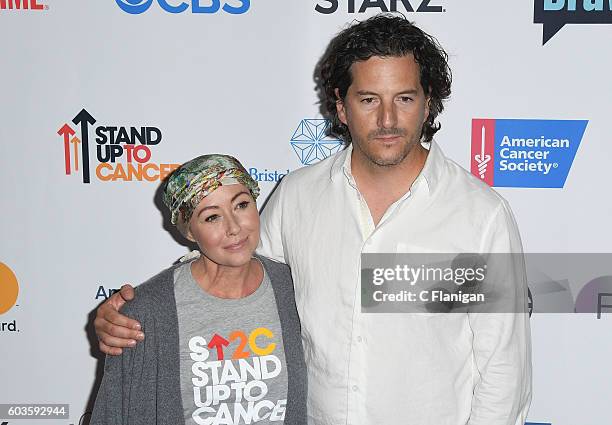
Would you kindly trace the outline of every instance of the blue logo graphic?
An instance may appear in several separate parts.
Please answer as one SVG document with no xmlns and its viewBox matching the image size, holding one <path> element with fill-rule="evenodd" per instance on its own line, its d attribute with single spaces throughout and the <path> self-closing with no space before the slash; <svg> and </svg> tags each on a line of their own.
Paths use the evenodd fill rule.
<svg viewBox="0 0 612 425">
<path fill-rule="evenodd" d="M 151 5 L 153 0 L 116 0 L 117 5 L 124 11 L 131 14 L 139 14 L 144 12 L 148 10 Z"/>
<path fill-rule="evenodd" d="M 204 6 L 201 5 L 201 0 L 190 0 L 190 2 L 181 2 L 177 4 L 170 4 L 168 0 L 157 0 L 157 2 L 162 9 L 169 13 L 176 14 L 184 12 L 191 7 L 191 12 L 195 14 L 210 14 L 217 13 L 220 9 L 229 14 L 242 14 L 247 12 L 250 7 L 250 0 L 235 0 L 235 2 L 240 2 L 240 6 L 233 6 L 226 3 L 221 6 L 221 0 L 206 0 L 211 4 Z M 131 14 L 140 14 L 146 12 L 151 6 L 154 0 L 115 0 L 118 6 L 125 12 Z"/>
<path fill-rule="evenodd" d="M 490 185 L 497 187 L 563 188 L 577 151 L 583 137 L 588 121 L 584 120 L 486 119 L 474 119 L 472 123 L 472 173 Z"/>
<path fill-rule="evenodd" d="M 286 175 L 291 171 L 289 169 L 283 170 L 270 170 L 266 168 L 262 171 L 256 167 L 249 167 L 248 171 L 250 175 L 255 181 L 260 182 L 278 182 Z"/>
<path fill-rule="evenodd" d="M 334 137 L 329 135 L 330 121 L 326 119 L 303 119 L 298 126 L 293 135 L 290 143 L 299 159 L 303 165 L 310 165 L 328 157 L 342 149 L 343 141 Z"/>
</svg>

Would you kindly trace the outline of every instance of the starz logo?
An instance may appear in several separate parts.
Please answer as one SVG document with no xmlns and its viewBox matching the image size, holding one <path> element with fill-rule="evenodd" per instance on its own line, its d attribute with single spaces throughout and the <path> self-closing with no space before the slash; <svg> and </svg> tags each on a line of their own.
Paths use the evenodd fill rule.
<svg viewBox="0 0 612 425">
<path fill-rule="evenodd" d="M 328 134 L 330 125 L 330 121 L 326 119 L 303 119 L 298 126 L 293 135 L 290 142 L 293 149 L 303 165 L 311 165 L 336 153 L 342 149 L 343 141 Z"/>
</svg>

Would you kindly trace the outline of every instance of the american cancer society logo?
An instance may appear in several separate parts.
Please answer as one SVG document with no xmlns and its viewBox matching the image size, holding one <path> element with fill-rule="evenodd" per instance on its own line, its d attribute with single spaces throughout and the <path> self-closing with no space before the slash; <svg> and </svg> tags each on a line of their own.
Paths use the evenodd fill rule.
<svg viewBox="0 0 612 425">
<path fill-rule="evenodd" d="M 587 120 L 487 119 L 472 119 L 471 173 L 491 186 L 500 187 L 549 188 L 563 188 L 572 164 L 588 123 Z"/>
</svg>

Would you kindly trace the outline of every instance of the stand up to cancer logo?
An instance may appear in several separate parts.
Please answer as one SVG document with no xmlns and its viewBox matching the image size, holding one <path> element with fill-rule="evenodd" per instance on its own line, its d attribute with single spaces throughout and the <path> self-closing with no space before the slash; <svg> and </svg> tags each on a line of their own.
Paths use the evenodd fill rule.
<svg viewBox="0 0 612 425">
<path fill-rule="evenodd" d="M 96 179 L 103 182 L 116 181 L 144 181 L 155 182 L 163 179 L 181 164 L 153 161 L 153 151 L 163 140 L 162 132 L 158 127 L 142 125 L 138 126 L 108 125 L 93 126 L 98 122 L 87 110 L 83 109 L 68 123 L 64 123 L 57 131 L 63 142 L 65 175 L 81 174 L 83 183 L 89 184 L 92 178 L 90 168 L 91 163 L 90 140 L 95 141 L 94 174 Z"/>
</svg>

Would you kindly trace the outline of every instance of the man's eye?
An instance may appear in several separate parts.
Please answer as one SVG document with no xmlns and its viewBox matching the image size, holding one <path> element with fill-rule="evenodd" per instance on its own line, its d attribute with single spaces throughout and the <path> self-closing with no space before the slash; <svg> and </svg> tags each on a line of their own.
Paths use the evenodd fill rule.
<svg viewBox="0 0 612 425">
<path fill-rule="evenodd" d="M 410 102 L 411 102 L 414 100 L 410 97 L 406 96 L 402 96 L 401 98 L 400 96 L 400 100 L 405 103 Z"/>
<path fill-rule="evenodd" d="M 237 208 L 242 209 L 244 209 L 248 207 L 249 203 L 249 201 L 244 201 L 240 202 L 237 206 Z"/>
<path fill-rule="evenodd" d="M 215 214 L 210 216 L 205 219 L 206 222 L 211 222 L 216 221 L 219 217 L 220 216 Z"/>
<path fill-rule="evenodd" d="M 361 101 L 362 103 L 369 104 L 373 103 L 375 99 L 371 97 L 367 98 L 363 98 Z"/>
</svg>

